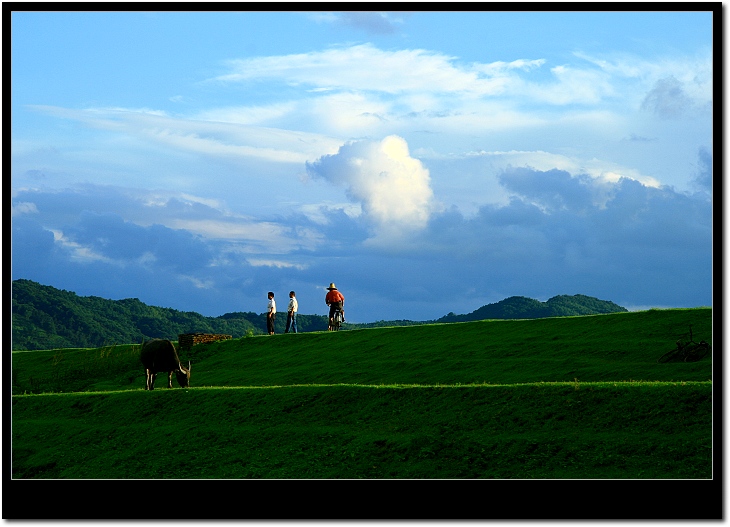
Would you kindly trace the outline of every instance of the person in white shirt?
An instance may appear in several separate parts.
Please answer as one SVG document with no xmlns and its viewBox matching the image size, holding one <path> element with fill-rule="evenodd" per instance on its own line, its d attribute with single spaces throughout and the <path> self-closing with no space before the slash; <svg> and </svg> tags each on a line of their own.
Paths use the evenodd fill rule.
<svg viewBox="0 0 730 527">
<path fill-rule="evenodd" d="M 290 299 L 287 309 L 287 319 L 286 324 L 285 333 L 288 333 L 291 329 L 293 333 L 297 333 L 296 316 L 298 309 L 298 302 L 295 295 L 295 291 L 290 291 L 289 295 Z"/>
<path fill-rule="evenodd" d="M 267 323 L 267 328 L 270 335 L 274 335 L 274 326 L 276 311 L 276 306 L 273 292 L 268 292 L 268 300 Z"/>
</svg>

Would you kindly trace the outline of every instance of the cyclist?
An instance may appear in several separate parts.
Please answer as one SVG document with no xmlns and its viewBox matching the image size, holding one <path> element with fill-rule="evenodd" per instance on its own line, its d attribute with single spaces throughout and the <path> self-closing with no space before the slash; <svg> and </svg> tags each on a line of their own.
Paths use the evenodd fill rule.
<svg viewBox="0 0 730 527">
<path fill-rule="evenodd" d="M 341 310 L 342 314 L 342 319 L 344 322 L 344 304 L 345 298 L 337 289 L 334 283 L 331 283 L 328 288 L 328 292 L 325 298 L 325 303 L 330 307 L 329 314 L 329 324 L 328 329 L 331 330 L 333 323 L 333 318 L 336 310 Z"/>
</svg>

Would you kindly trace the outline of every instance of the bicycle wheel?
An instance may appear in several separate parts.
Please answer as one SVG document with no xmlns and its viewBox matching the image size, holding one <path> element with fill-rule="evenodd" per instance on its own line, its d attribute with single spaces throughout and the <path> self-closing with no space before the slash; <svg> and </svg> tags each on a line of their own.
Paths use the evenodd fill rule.
<svg viewBox="0 0 730 527">
<path fill-rule="evenodd" d="M 333 330 L 335 331 L 339 331 L 341 327 L 342 321 L 342 313 L 339 311 L 337 311 L 334 316 L 334 326 Z"/>
<path fill-rule="evenodd" d="M 706 342 L 702 341 L 702 342 L 693 348 L 685 357 L 684 362 L 695 362 L 700 360 L 709 354 L 710 348 Z"/>
<path fill-rule="evenodd" d="M 678 355 L 680 351 L 677 347 L 659 357 L 657 360 L 658 363 L 665 363 L 677 358 Z"/>
</svg>

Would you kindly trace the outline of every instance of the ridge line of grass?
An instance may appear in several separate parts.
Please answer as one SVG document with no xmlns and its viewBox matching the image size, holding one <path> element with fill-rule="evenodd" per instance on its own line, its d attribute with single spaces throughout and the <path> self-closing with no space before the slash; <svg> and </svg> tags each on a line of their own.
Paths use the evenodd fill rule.
<svg viewBox="0 0 730 527">
<path fill-rule="evenodd" d="M 574 381 L 553 381 L 522 383 L 509 383 L 503 384 L 481 383 L 431 384 L 364 384 L 350 383 L 322 384 L 318 383 L 306 384 L 276 385 L 248 386 L 209 386 L 191 387 L 184 390 L 255 390 L 301 388 L 325 388 L 340 387 L 390 389 L 445 388 L 499 388 L 532 386 L 537 387 L 573 387 L 577 390 L 581 387 L 624 387 L 649 386 L 653 387 L 666 386 L 691 386 L 712 385 L 712 381 L 653 381 L 632 380 L 628 381 L 594 381 L 590 382 Z M 47 392 L 35 394 L 13 394 L 12 397 L 26 397 L 72 395 L 98 395 L 146 391 L 142 388 L 129 390 L 89 391 L 79 392 Z M 156 390 L 166 392 L 170 390 L 169 389 Z M 172 389 L 176 391 L 182 391 L 179 389 Z"/>
</svg>

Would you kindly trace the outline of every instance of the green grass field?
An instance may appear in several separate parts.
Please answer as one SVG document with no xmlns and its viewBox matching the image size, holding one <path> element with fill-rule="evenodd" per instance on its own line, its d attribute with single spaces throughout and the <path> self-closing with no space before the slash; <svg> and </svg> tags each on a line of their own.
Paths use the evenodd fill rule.
<svg viewBox="0 0 730 527">
<path fill-rule="evenodd" d="M 17 479 L 451 479 L 656 479 L 709 480 L 713 478 L 713 377 L 711 356 L 695 363 L 656 363 L 692 325 L 694 339 L 712 342 L 712 309 L 698 308 L 531 320 L 490 321 L 251 337 L 196 346 L 180 358 L 192 362 L 191 389 L 167 388 L 161 375 L 153 392 L 143 390 L 145 381 L 136 346 L 130 344 L 100 348 L 12 353 L 12 478 Z"/>
</svg>

